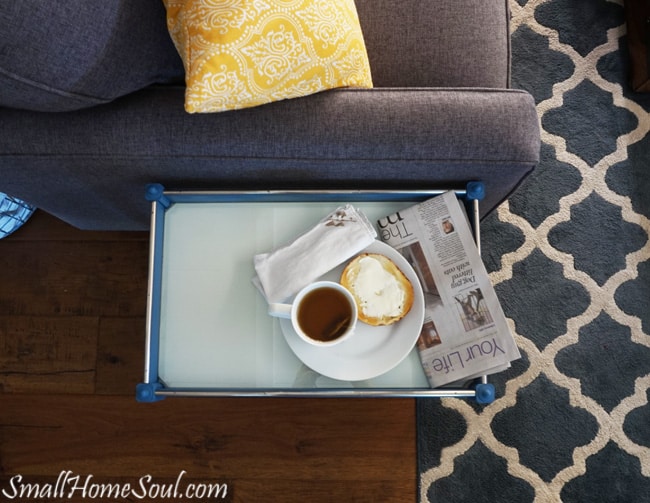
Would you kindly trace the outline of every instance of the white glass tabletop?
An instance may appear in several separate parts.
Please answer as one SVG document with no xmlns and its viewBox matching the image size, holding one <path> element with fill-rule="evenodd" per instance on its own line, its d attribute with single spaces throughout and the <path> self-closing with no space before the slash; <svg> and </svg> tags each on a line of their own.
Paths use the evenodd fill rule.
<svg viewBox="0 0 650 503">
<path fill-rule="evenodd" d="M 268 315 L 266 301 L 250 280 L 254 277 L 253 256 L 289 242 L 343 203 L 336 202 L 207 202 L 190 204 L 176 203 L 166 210 L 162 243 L 161 289 L 160 302 L 158 375 L 167 387 L 197 389 L 234 388 L 312 389 L 327 388 L 429 388 L 415 348 L 395 367 L 383 374 L 364 381 L 340 381 L 321 375 L 307 367 L 294 353 L 286 341 L 280 322 Z M 372 222 L 412 204 L 404 201 L 360 202 L 349 201 L 364 212 Z"/>
</svg>

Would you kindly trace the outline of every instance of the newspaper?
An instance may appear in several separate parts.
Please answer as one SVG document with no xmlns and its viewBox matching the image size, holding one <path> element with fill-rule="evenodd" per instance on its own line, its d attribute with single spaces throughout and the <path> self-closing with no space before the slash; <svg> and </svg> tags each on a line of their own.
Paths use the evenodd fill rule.
<svg viewBox="0 0 650 503">
<path fill-rule="evenodd" d="M 501 371 L 509 367 L 511 361 L 520 358 L 520 354 L 475 243 L 466 213 L 453 192 L 449 191 L 378 221 L 380 238 L 400 252 L 413 267 L 421 283 L 425 298 L 425 319 L 417 345 L 425 373 L 432 388 Z"/>
</svg>

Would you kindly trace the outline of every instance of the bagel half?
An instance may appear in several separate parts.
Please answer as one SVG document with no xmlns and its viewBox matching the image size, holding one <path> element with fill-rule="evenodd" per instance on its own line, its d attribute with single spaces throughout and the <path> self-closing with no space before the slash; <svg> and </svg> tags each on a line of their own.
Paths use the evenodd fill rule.
<svg viewBox="0 0 650 503">
<path fill-rule="evenodd" d="M 371 253 L 360 254 L 349 262 L 343 271 L 339 282 L 351 292 L 357 304 L 359 320 L 373 326 L 382 326 L 392 324 L 402 319 L 410 310 L 414 301 L 414 292 L 412 284 L 394 262 L 384 255 Z"/>
</svg>

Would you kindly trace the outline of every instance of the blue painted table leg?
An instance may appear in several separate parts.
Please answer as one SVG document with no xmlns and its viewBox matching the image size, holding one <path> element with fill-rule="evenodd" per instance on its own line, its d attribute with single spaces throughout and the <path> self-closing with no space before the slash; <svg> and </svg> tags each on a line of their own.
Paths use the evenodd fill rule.
<svg viewBox="0 0 650 503">
<path fill-rule="evenodd" d="M 136 400 L 139 402 L 154 402 L 159 401 L 164 399 L 166 397 L 156 395 L 156 390 L 162 389 L 162 385 L 157 382 L 152 383 L 141 383 L 136 386 Z"/>
<path fill-rule="evenodd" d="M 477 403 L 482 404 L 488 404 L 493 402 L 495 398 L 495 388 L 493 384 L 489 383 L 480 383 L 475 386 L 476 398 Z"/>
</svg>

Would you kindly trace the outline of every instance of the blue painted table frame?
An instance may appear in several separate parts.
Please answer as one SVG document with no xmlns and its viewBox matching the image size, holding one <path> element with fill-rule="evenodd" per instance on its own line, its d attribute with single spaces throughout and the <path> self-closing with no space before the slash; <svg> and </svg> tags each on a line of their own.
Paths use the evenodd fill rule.
<svg viewBox="0 0 650 503">
<path fill-rule="evenodd" d="M 183 388 L 167 386 L 159 375 L 161 298 L 162 290 L 161 279 L 163 263 L 163 241 L 166 211 L 176 203 L 249 202 L 311 202 L 388 201 L 392 202 L 424 200 L 440 194 L 445 190 L 381 191 L 246 191 L 167 191 L 161 184 L 151 184 L 146 187 L 146 199 L 151 202 L 151 229 L 147 310 L 144 381 L 136 386 L 136 399 L 140 402 L 153 402 L 172 396 L 215 397 L 418 397 L 443 397 L 474 398 L 478 403 L 485 404 L 491 403 L 495 397 L 494 387 L 485 376 L 469 382 L 462 388 L 415 389 L 389 388 L 342 389 L 218 388 Z M 465 202 L 475 234 L 475 239 L 480 251 L 479 203 L 484 198 L 484 185 L 480 182 L 469 182 L 464 190 L 455 191 L 458 197 Z"/>
</svg>

